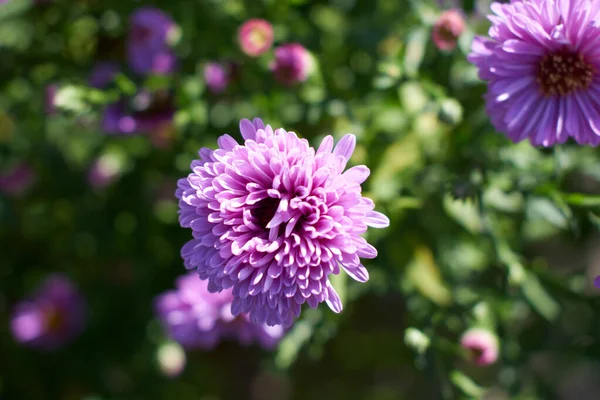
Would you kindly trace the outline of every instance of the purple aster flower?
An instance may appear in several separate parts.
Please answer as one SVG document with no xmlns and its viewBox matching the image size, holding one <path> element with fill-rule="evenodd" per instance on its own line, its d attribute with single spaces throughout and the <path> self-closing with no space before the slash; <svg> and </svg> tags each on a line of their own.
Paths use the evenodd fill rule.
<svg viewBox="0 0 600 400">
<path fill-rule="evenodd" d="M 88 80 L 89 86 L 100 89 L 104 88 L 110 84 L 121 69 L 119 64 L 114 62 L 107 61 L 97 62 L 96 64 L 90 73 Z"/>
<path fill-rule="evenodd" d="M 249 313 L 253 322 L 290 326 L 305 302 L 312 308 L 325 301 L 334 312 L 342 311 L 341 301 L 329 279 L 329 274 L 338 274 L 341 266 L 351 277 L 361 282 L 368 280 L 368 273 L 359 258 L 374 258 L 378 252 L 360 236 L 369 227 L 387 227 L 390 223 L 386 216 L 374 210 L 374 203 L 361 195 L 361 184 L 370 175 L 367 166 L 355 166 L 343 172 L 355 146 L 355 136 L 350 134 L 343 137 L 334 149 L 333 137 L 327 135 L 316 152 L 306 140 L 281 128 L 274 130 L 259 119 L 252 122 L 244 119 L 239 124 L 244 141 L 241 145 L 228 134 L 218 139 L 219 149 L 213 151 L 206 148 L 199 150 L 200 159 L 191 163 L 192 173 L 186 178 L 179 180 L 176 195 L 180 200 L 180 226 L 192 228 L 194 238 L 183 246 L 181 253 L 187 269 L 197 269 L 201 279 L 207 279 L 209 292 L 217 292 L 233 287 L 232 314 Z"/>
<path fill-rule="evenodd" d="M 295 43 L 281 45 L 275 51 L 275 59 L 271 66 L 273 72 L 276 80 L 282 84 L 287 85 L 291 85 L 296 83 L 305 81 L 312 67 L 312 62 L 311 57 L 307 50 L 302 45 Z"/>
<path fill-rule="evenodd" d="M 3 172 L 0 172 L 0 192 L 16 197 L 23 195 L 33 184 L 35 182 L 36 176 L 35 171 L 26 163 L 22 162 L 17 164 L 7 171 Z"/>
<path fill-rule="evenodd" d="M 437 48 L 443 51 L 448 51 L 453 50 L 456 46 L 458 37 L 462 34 L 466 27 L 463 17 L 459 11 L 455 9 L 451 9 L 442 13 L 434 25 L 432 32 L 432 39 Z"/>
<path fill-rule="evenodd" d="M 480 78 L 488 82 L 488 91 L 486 95 L 487 111 L 495 128 L 507 134 L 512 141 L 517 142 L 528 138 L 533 145 L 551 146 L 557 143 L 565 143 L 570 136 L 580 144 L 600 145 L 600 43 L 600 3 L 583 0 L 514 0 L 509 4 L 492 3 L 491 9 L 496 14 L 489 17 L 493 24 L 488 33 L 491 38 L 475 37 L 469 60 L 478 67 Z"/>
<path fill-rule="evenodd" d="M 223 93 L 221 92 L 225 91 L 230 81 L 230 74 L 226 65 L 220 63 L 210 62 L 205 65 L 204 70 L 204 78 L 207 86 L 210 91 L 216 94 Z"/>
<path fill-rule="evenodd" d="M 461 339 L 461 346 L 468 351 L 471 359 L 476 365 L 485 366 L 495 363 L 498 358 L 499 349 L 497 337 L 492 333 L 486 330 L 478 328 L 473 328 L 464 333 Z"/>
<path fill-rule="evenodd" d="M 190 273 L 178 278 L 176 282 L 177 289 L 167 292 L 159 296 L 155 302 L 156 311 L 171 337 L 187 348 L 196 348 L 211 349 L 223 338 L 237 338 L 243 345 L 256 341 L 266 348 L 272 348 L 277 344 L 285 332 L 281 326 L 271 327 L 264 324 L 252 324 L 247 315 L 234 316 L 231 311 L 233 298 L 231 290 L 224 290 L 219 293 L 208 292 L 207 281 L 200 280 L 196 273 Z"/>
<path fill-rule="evenodd" d="M 82 332 L 84 326 L 85 306 L 83 298 L 72 282 L 66 277 L 60 274 L 55 274 L 48 277 L 32 299 L 20 302 L 15 308 L 11 320 L 11 329 L 14 339 L 25 345 L 46 350 L 53 350 L 72 340 Z"/>
<path fill-rule="evenodd" d="M 261 19 L 250 19 L 241 26 L 238 33 L 238 41 L 243 52 L 249 56 L 256 57 L 268 51 L 272 46 L 274 37 L 272 25 L 268 21 Z"/>
<path fill-rule="evenodd" d="M 127 52 L 128 62 L 132 70 L 137 73 L 142 75 L 151 73 L 158 74 L 167 74 L 172 72 L 176 66 L 176 58 L 169 46 L 169 39 L 176 28 L 174 21 L 161 10 L 154 8 L 145 7 L 137 10 L 131 17 L 130 24 L 130 33 L 127 42 Z"/>
<path fill-rule="evenodd" d="M 114 104 L 107 106 L 104 112 L 102 125 L 104 130 L 108 133 L 117 134 L 129 134 L 143 132 L 150 133 L 157 129 L 161 129 L 164 125 L 171 122 L 175 112 L 172 95 L 165 91 L 150 92 L 143 90 L 130 99 L 124 99 Z"/>
</svg>

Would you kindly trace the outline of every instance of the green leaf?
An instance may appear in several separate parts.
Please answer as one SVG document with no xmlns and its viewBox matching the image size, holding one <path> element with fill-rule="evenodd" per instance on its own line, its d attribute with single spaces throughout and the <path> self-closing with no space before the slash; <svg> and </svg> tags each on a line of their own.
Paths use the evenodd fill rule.
<svg viewBox="0 0 600 400">
<path fill-rule="evenodd" d="M 28 22 L 22 19 L 8 20 L 3 22 L 1 17 L 0 20 L 0 48 L 5 47 L 14 48 L 23 51 L 27 50 L 29 48 L 34 37 L 35 32 L 33 26 Z"/>
<path fill-rule="evenodd" d="M 561 210 L 554 202 L 546 198 L 537 197 L 539 198 L 531 198 L 528 203 L 528 214 L 532 219 L 539 218 L 543 219 L 558 227 L 565 229 L 569 224 L 568 215 L 565 215 L 565 211 L 570 213 L 570 211 Z"/>
<path fill-rule="evenodd" d="M 407 277 L 414 285 L 421 294 L 440 306 L 448 306 L 452 301 L 451 293 L 443 280 L 438 267 L 435 262 L 433 255 L 430 249 L 424 246 L 418 246 L 415 251 L 413 260 L 409 264 L 406 269 L 406 273 Z"/>
<path fill-rule="evenodd" d="M 579 193 L 572 193 L 568 194 L 562 194 L 562 198 L 569 204 L 585 207 L 593 207 L 600 206 L 600 195 L 591 195 Z"/>
<path fill-rule="evenodd" d="M 144 88 L 149 89 L 147 90 L 154 91 L 168 89 L 172 80 L 168 76 L 158 75 L 152 75 L 144 81 Z"/>
<path fill-rule="evenodd" d="M 537 312 L 548 320 L 550 321 L 554 321 L 560 312 L 560 306 L 550 295 L 541 284 L 536 276 L 531 273 L 527 273 L 527 276 L 522 285 L 522 290 L 524 295 Z"/>
<path fill-rule="evenodd" d="M 68 85 L 59 89 L 56 94 L 54 102 L 56 106 L 61 109 L 77 113 L 84 113 L 89 111 L 90 107 L 85 100 L 86 96 L 86 89 L 84 88 L 72 85 Z"/>
<path fill-rule="evenodd" d="M 416 81 L 410 81 L 401 85 L 398 90 L 398 95 L 403 108 L 407 113 L 412 115 L 416 114 L 425 108 L 429 100 L 428 96 L 421 84 Z"/>
<path fill-rule="evenodd" d="M 137 90 L 137 88 L 134 82 L 124 74 L 118 74 L 115 79 L 117 86 L 122 92 L 122 93 L 126 95 L 131 96 L 135 94 Z"/>
<path fill-rule="evenodd" d="M 10 18 L 15 17 L 24 13 L 32 6 L 32 0 L 10 0 L 0 6 L 0 21 Z"/>
<path fill-rule="evenodd" d="M 462 121 L 463 115 L 463 109 L 461 104 L 456 100 L 451 98 L 447 98 L 442 100 L 440 104 L 440 120 L 452 125 L 457 125 Z"/>
<path fill-rule="evenodd" d="M 481 233 L 484 229 L 484 223 L 477 206 L 474 201 L 455 199 L 448 194 L 444 198 L 444 208 L 448 215 L 470 232 L 473 233 Z"/>
<path fill-rule="evenodd" d="M 478 399 L 482 398 L 486 390 L 478 385 L 469 377 L 463 373 L 457 370 L 453 370 L 450 375 L 450 378 L 453 384 L 458 388 L 466 395 Z"/>
<path fill-rule="evenodd" d="M 424 56 L 427 43 L 428 43 L 428 29 L 421 27 L 411 31 L 408 35 L 404 57 L 404 68 L 407 76 L 412 77 L 416 77 Z"/>
<path fill-rule="evenodd" d="M 286 369 L 295 361 L 301 348 L 307 343 L 313 334 L 315 329 L 315 325 L 323 318 L 320 310 L 308 310 L 304 312 L 304 317 L 301 321 L 296 322 L 291 330 L 281 341 L 278 347 L 277 353 L 274 361 L 276 366 L 281 369 Z"/>
<path fill-rule="evenodd" d="M 410 327 L 405 330 L 404 340 L 407 346 L 411 348 L 419 354 L 424 354 L 430 346 L 431 342 L 430 338 L 418 329 L 413 327 Z"/>
<path fill-rule="evenodd" d="M 600 217 L 595 214 L 591 212 L 589 212 L 588 215 L 589 221 L 593 223 L 596 228 L 600 230 Z"/>
</svg>

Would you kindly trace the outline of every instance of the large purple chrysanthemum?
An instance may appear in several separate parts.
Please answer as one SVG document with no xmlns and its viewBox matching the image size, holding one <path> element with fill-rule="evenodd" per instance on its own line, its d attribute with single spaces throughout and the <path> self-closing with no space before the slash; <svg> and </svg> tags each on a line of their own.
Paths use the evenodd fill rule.
<svg viewBox="0 0 600 400">
<path fill-rule="evenodd" d="M 73 339 L 81 333 L 84 327 L 85 311 L 85 302 L 79 291 L 67 277 L 60 274 L 53 274 L 46 279 L 36 294 L 32 299 L 23 301 L 16 305 L 11 320 L 11 329 L 14 339 L 28 346 L 48 350 L 56 349 Z"/>
<path fill-rule="evenodd" d="M 195 348 L 210 349 L 217 345 L 221 338 L 237 338 L 244 346 L 255 341 L 265 348 L 271 348 L 277 344 L 285 332 L 281 326 L 271 327 L 264 324 L 252 324 L 247 315 L 234 316 L 231 311 L 231 305 L 233 297 L 230 289 L 217 293 L 210 293 L 207 288 L 207 282 L 200 280 L 196 273 L 191 273 L 178 278 L 176 284 L 176 290 L 169 291 L 159 296 L 155 301 L 155 308 L 159 317 L 171 337 L 187 348 L 191 349 Z"/>
<path fill-rule="evenodd" d="M 200 159 L 192 162 L 193 173 L 178 182 L 177 196 L 180 200 L 180 222 L 183 227 L 192 227 L 194 238 L 183 247 L 181 253 L 187 269 L 197 269 L 201 279 L 208 279 L 211 293 L 233 287 L 232 314 L 250 313 L 252 322 L 289 326 L 300 313 L 301 305 L 306 302 L 313 308 L 325 301 L 334 312 L 343 310 L 340 299 L 329 280 L 329 274 L 338 274 L 341 266 L 350 276 L 361 282 L 368 280 L 368 273 L 359 258 L 374 258 L 378 252 L 360 236 L 369 226 L 382 228 L 389 225 L 389 218 L 374 210 L 374 203 L 361 195 L 361 184 L 370 175 L 367 166 L 355 166 L 343 172 L 355 146 L 355 136 L 350 134 L 343 137 L 334 149 L 333 137 L 327 136 L 316 151 L 294 133 L 264 125 L 260 119 L 240 121 L 240 130 L 245 142 L 241 145 L 227 134 L 217 140 L 220 148 L 214 151 L 206 148 L 199 150 Z"/>
<path fill-rule="evenodd" d="M 510 139 L 516 142 L 527 138 L 535 145 L 550 146 L 556 143 L 563 143 L 570 137 L 574 138 L 579 144 L 600 145 L 600 2 L 581 0 L 514 0 L 509 4 L 493 3 L 491 7 L 495 15 L 489 17 L 493 24 L 489 32 L 490 38 L 478 37 L 474 40 L 469 60 L 478 67 L 480 78 L 488 81 L 487 110 L 496 129 L 506 133 Z"/>
</svg>

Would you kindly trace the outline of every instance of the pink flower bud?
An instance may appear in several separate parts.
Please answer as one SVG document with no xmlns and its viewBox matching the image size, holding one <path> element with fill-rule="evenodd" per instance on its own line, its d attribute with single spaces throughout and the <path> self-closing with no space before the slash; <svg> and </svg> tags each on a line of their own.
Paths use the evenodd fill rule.
<svg viewBox="0 0 600 400">
<path fill-rule="evenodd" d="M 464 31 L 466 26 L 463 17 L 458 10 L 453 9 L 443 12 L 433 27 L 432 35 L 432 39 L 438 49 L 445 51 L 453 50 L 456 46 L 458 38 Z"/>
</svg>

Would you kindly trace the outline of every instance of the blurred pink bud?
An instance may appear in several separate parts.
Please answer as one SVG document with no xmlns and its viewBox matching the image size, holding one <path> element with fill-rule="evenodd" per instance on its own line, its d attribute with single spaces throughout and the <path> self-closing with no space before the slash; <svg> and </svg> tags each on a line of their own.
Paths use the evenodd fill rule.
<svg viewBox="0 0 600 400">
<path fill-rule="evenodd" d="M 498 339 L 494 334 L 487 330 L 479 328 L 472 328 L 463 334 L 461 341 L 461 346 L 469 352 L 471 360 L 478 366 L 486 366 L 494 363 L 498 360 L 499 348 Z"/>
<path fill-rule="evenodd" d="M 458 38 L 464 31 L 466 27 L 464 19 L 460 12 L 455 9 L 444 11 L 434 25 L 432 33 L 432 39 L 438 49 L 444 51 L 448 51 L 452 50 L 456 47 Z"/>
</svg>

